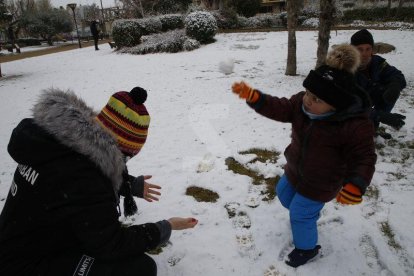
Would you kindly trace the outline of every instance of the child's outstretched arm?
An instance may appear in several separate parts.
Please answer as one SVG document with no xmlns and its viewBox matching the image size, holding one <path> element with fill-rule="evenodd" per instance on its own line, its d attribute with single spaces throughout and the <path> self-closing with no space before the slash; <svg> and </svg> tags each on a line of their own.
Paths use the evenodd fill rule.
<svg viewBox="0 0 414 276">
<path fill-rule="evenodd" d="M 301 113 L 301 108 L 303 93 L 299 93 L 293 96 L 289 99 L 285 98 L 281 98 L 265 94 L 256 89 L 253 88 L 245 82 L 242 81 L 233 83 L 232 88 L 232 92 L 238 95 L 240 99 L 245 99 L 247 104 L 252 108 L 258 113 L 268 118 L 282 122 L 292 122 L 293 117 Z"/>
</svg>

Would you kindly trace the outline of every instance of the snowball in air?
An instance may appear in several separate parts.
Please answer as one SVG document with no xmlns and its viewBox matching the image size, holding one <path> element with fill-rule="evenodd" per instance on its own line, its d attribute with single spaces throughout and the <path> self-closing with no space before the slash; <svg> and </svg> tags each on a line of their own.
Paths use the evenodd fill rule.
<svg viewBox="0 0 414 276">
<path fill-rule="evenodd" d="M 234 59 L 229 58 L 229 59 L 222 61 L 219 64 L 219 71 L 224 74 L 229 74 L 233 73 L 234 65 Z"/>
</svg>

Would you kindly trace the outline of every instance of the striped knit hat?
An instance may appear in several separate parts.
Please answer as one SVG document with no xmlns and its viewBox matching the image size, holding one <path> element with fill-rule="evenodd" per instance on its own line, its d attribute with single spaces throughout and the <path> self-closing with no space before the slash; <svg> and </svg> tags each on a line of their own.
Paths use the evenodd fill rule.
<svg viewBox="0 0 414 276">
<path fill-rule="evenodd" d="M 135 156 L 141 149 L 146 141 L 150 119 L 149 113 L 143 103 L 144 103 L 147 97 L 147 92 L 144 88 L 136 87 L 129 92 L 122 91 L 116 93 L 111 96 L 107 104 L 98 115 L 97 118 L 98 122 L 112 134 L 117 140 L 119 148 L 123 154 L 129 157 Z"/>
</svg>

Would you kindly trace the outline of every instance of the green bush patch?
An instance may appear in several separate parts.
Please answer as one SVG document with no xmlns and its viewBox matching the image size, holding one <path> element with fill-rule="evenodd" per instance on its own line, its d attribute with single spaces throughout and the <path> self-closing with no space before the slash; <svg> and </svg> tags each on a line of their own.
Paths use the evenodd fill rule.
<svg viewBox="0 0 414 276">
<path fill-rule="evenodd" d="M 263 176 L 260 172 L 250 169 L 247 165 L 239 162 L 232 157 L 227 157 L 225 163 L 229 170 L 236 174 L 244 175 L 250 177 L 253 185 L 266 185 L 265 189 L 261 194 L 265 196 L 261 199 L 264 201 L 269 201 L 273 200 L 276 195 L 275 190 L 275 185 L 279 180 L 281 176 L 278 176 L 267 178 Z M 253 148 L 245 151 L 238 152 L 243 155 L 250 154 L 255 154 L 256 156 L 253 160 L 249 161 L 248 164 L 257 162 L 268 163 L 276 163 L 280 155 L 280 152 L 267 150 L 266 149 Z"/>
<path fill-rule="evenodd" d="M 207 189 L 195 186 L 189 186 L 186 191 L 186 195 L 192 196 L 199 202 L 216 202 L 219 197 L 218 193 L 215 192 Z"/>
<path fill-rule="evenodd" d="M 266 149 L 253 148 L 248 150 L 239 152 L 239 153 L 243 155 L 248 154 L 254 154 L 258 156 L 249 162 L 249 163 L 253 163 L 257 161 L 264 163 L 268 162 L 272 163 L 276 163 L 280 155 L 280 153 L 275 151 L 271 151 Z"/>
<path fill-rule="evenodd" d="M 388 222 L 389 221 L 385 221 L 385 222 L 380 223 L 380 229 L 381 231 L 388 240 L 388 245 L 397 250 L 398 250 L 402 249 L 401 245 L 395 240 L 395 235 L 393 231 Z"/>
</svg>

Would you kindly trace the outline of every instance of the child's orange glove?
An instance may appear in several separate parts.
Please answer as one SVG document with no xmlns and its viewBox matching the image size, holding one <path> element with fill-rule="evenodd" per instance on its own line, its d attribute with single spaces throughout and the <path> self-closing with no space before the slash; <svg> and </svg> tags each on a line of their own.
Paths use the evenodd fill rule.
<svg viewBox="0 0 414 276">
<path fill-rule="evenodd" d="M 251 87 L 246 83 L 243 81 L 239 82 L 237 82 L 233 83 L 232 87 L 232 91 L 236 94 L 238 94 L 240 98 L 245 99 L 246 99 L 246 101 L 250 103 L 254 103 L 257 102 L 260 96 L 259 92 Z"/>
<path fill-rule="evenodd" d="M 341 190 L 337 195 L 336 200 L 340 203 L 349 205 L 353 205 L 360 204 L 362 201 L 362 195 L 360 190 L 358 187 L 351 183 L 347 183 Z"/>
</svg>

